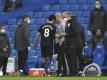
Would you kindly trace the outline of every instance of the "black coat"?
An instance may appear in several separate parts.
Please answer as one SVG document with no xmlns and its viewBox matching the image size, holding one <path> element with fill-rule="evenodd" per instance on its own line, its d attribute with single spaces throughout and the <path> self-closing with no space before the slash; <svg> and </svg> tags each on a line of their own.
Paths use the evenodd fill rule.
<svg viewBox="0 0 107 80">
<path fill-rule="evenodd" d="M 15 33 L 14 45 L 15 49 L 17 49 L 19 51 L 25 50 L 30 44 L 30 39 L 29 41 L 30 35 L 29 31 L 30 33 L 28 25 L 26 22 L 22 22 L 21 24 L 17 26 Z"/>
<path fill-rule="evenodd" d="M 106 31 L 106 12 L 102 6 L 101 9 L 97 9 L 96 7 L 93 11 L 91 11 L 89 22 L 89 28 L 92 32 L 94 35 L 96 31 L 96 29 L 100 28 L 98 29 L 102 29 L 103 32 Z"/>
<path fill-rule="evenodd" d="M 11 48 L 10 50 L 10 45 L 8 36 L 4 33 L 0 33 L 0 57 L 8 57 L 10 54 Z M 4 53 L 3 48 L 7 48 L 7 51 L 5 52 Z"/>
<path fill-rule="evenodd" d="M 65 38 L 65 42 L 71 45 L 76 46 L 77 46 L 77 42 L 78 34 L 78 28 L 77 30 L 78 23 L 76 19 L 76 18 L 73 17 L 72 19 L 67 21 L 66 23 L 65 30 L 66 34 Z"/>
</svg>

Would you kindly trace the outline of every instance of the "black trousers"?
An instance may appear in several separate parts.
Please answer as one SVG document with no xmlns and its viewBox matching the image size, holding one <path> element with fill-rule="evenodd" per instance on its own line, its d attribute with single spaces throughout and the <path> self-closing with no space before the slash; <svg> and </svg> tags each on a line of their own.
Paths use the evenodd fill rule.
<svg viewBox="0 0 107 80">
<path fill-rule="evenodd" d="M 77 49 L 75 45 L 72 45 L 72 43 L 68 41 L 66 41 L 64 45 L 65 45 L 64 48 L 65 52 L 64 50 L 65 54 L 67 60 L 68 66 L 70 72 L 69 76 L 76 76 L 78 71 L 78 67 L 77 54 Z"/>
<path fill-rule="evenodd" d="M 66 61 L 65 62 L 64 49 L 64 45 L 61 45 L 61 47 L 58 43 L 57 45 L 58 49 L 58 59 L 57 57 L 58 61 L 58 68 L 57 75 L 58 75 L 61 73 L 62 69 L 63 66 L 63 76 L 66 76 L 67 72 Z"/>
<path fill-rule="evenodd" d="M 24 49 L 26 50 L 18 51 L 18 68 L 19 70 L 23 70 L 26 63 L 27 58 L 28 54 L 28 48 Z"/>
<path fill-rule="evenodd" d="M 2 72 L 3 70 L 3 75 L 6 75 L 6 70 L 8 59 L 8 57 L 0 57 L 0 68 L 3 67 Z"/>
<path fill-rule="evenodd" d="M 82 70 L 84 66 L 84 59 L 82 53 L 83 47 L 77 47 L 77 53 L 79 64 L 79 70 Z"/>
</svg>

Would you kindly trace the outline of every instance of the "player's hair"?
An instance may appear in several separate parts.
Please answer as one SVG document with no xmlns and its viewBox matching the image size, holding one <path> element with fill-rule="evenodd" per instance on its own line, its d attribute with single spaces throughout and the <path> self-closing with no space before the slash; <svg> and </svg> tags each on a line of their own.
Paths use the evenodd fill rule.
<svg viewBox="0 0 107 80">
<path fill-rule="evenodd" d="M 50 21 L 56 20 L 56 19 L 55 15 L 50 15 L 48 18 L 49 22 Z"/>
<path fill-rule="evenodd" d="M 31 17 L 28 15 L 23 15 L 22 18 L 23 21 L 25 18 Z"/>
</svg>

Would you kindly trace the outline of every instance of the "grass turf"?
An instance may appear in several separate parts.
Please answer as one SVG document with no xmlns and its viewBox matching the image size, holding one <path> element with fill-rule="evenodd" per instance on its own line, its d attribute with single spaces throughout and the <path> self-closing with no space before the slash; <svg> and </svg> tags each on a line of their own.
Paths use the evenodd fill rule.
<svg viewBox="0 0 107 80">
<path fill-rule="evenodd" d="M 107 80 L 107 77 L 0 77 L 0 80 Z"/>
</svg>

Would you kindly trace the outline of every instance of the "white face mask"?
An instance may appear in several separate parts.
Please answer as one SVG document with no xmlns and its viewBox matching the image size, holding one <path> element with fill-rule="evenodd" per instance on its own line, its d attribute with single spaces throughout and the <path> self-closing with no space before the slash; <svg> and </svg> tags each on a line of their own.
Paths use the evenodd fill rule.
<svg viewBox="0 0 107 80">
<path fill-rule="evenodd" d="M 5 33 L 6 32 L 5 29 L 1 29 L 1 33 Z"/>
<path fill-rule="evenodd" d="M 31 22 L 30 19 L 26 22 L 29 24 Z"/>
<path fill-rule="evenodd" d="M 96 5 L 96 8 L 99 9 L 100 9 L 101 6 L 100 5 Z"/>
<path fill-rule="evenodd" d="M 69 18 L 64 18 L 64 21 L 65 23 L 68 19 Z"/>
</svg>

